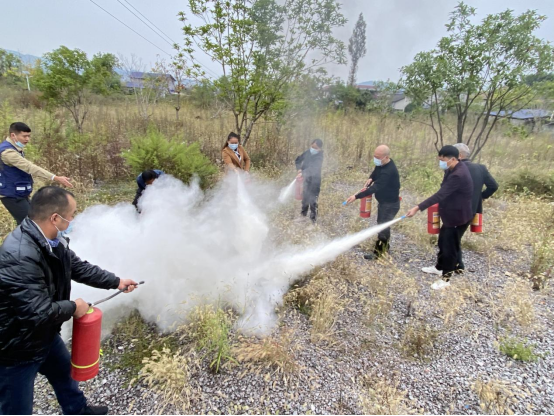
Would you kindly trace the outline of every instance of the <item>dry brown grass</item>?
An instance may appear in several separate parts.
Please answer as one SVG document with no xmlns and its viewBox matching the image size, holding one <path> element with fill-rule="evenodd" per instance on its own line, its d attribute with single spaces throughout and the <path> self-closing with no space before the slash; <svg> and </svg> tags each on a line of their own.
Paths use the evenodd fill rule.
<svg viewBox="0 0 554 416">
<path fill-rule="evenodd" d="M 362 382 L 362 391 L 359 396 L 360 398 L 360 405 L 364 414 L 373 415 L 405 415 L 422 413 L 421 411 L 414 408 L 412 403 L 407 397 L 407 392 L 399 388 L 399 382 L 396 378 L 365 376 Z"/>
<path fill-rule="evenodd" d="M 410 322 L 406 327 L 400 343 L 400 347 L 407 357 L 423 360 L 427 360 L 434 350 L 437 342 L 439 331 L 431 327 L 429 323 L 422 321 L 416 320 Z"/>
<path fill-rule="evenodd" d="M 471 387 L 477 396 L 478 398 L 481 409 L 487 414 L 494 414 L 501 415 L 505 414 L 512 415 L 514 413 L 510 406 L 518 402 L 516 396 L 510 383 L 496 379 L 485 381 L 481 379 L 478 379 Z"/>
<path fill-rule="evenodd" d="M 169 406 L 174 406 L 178 411 L 182 411 L 186 414 L 190 405 L 190 400 L 193 390 L 191 383 L 190 370 L 191 358 L 187 358 L 164 347 L 161 351 L 154 350 L 151 357 L 143 358 L 144 365 L 139 376 L 147 386 L 162 396 L 163 400 L 159 401 L 159 406 L 158 410 L 160 414 L 164 414 L 165 409 Z"/>
<path fill-rule="evenodd" d="M 489 306 L 494 319 L 500 325 L 511 327 L 518 327 L 527 332 L 532 332 L 540 327 L 536 318 L 535 301 L 533 294 L 532 286 L 530 282 L 519 278 L 509 278 L 505 286 L 495 299 L 491 300 Z"/>
<path fill-rule="evenodd" d="M 284 376 L 296 372 L 299 366 L 294 357 L 294 353 L 298 350 L 299 345 L 294 342 L 295 336 L 293 330 L 283 330 L 277 335 L 260 340 L 255 338 L 247 339 L 242 339 L 233 349 L 233 355 L 237 361 L 244 365 L 247 372 L 258 373 L 265 370 L 270 370 L 274 373 L 281 374 Z"/>
</svg>

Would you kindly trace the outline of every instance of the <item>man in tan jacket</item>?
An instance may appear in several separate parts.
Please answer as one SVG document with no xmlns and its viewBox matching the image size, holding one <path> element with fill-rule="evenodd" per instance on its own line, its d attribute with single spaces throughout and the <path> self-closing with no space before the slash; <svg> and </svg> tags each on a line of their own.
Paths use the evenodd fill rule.
<svg viewBox="0 0 554 416">
<path fill-rule="evenodd" d="M 33 189 L 33 178 L 37 178 L 47 182 L 54 181 L 66 187 L 72 187 L 69 178 L 55 175 L 25 159 L 23 149 L 29 143 L 31 136 L 31 129 L 25 124 L 21 122 L 17 122 L 10 125 L 9 136 L 4 142 L 0 143 L 0 200 L 4 206 L 16 221 L 18 226 L 27 215 L 30 207 L 29 201 L 29 197 Z"/>
</svg>

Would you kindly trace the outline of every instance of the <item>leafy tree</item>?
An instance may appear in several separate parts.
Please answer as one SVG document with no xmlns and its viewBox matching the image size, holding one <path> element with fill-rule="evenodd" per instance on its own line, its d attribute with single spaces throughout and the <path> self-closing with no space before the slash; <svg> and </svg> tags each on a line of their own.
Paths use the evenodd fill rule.
<svg viewBox="0 0 554 416">
<path fill-rule="evenodd" d="M 35 71 L 35 82 L 39 90 L 43 93 L 42 98 L 48 101 L 51 105 L 63 107 L 68 110 L 73 117 L 79 134 L 83 133 L 83 126 L 93 97 L 93 93 L 105 95 L 119 87 L 119 82 L 115 82 L 117 76 L 114 71 L 118 59 L 112 54 L 96 54 L 90 61 L 84 51 L 77 49 L 72 50 L 64 46 L 62 46 L 52 52 L 45 54 L 42 62 Z"/>
<path fill-rule="evenodd" d="M 417 54 L 413 63 L 402 68 L 403 78 L 402 84 L 417 106 L 423 105 L 429 119 L 429 125 L 435 133 L 435 147 L 441 147 L 447 138 L 459 142 L 464 142 L 473 149 L 473 156 L 477 155 L 487 143 L 490 134 L 500 117 L 510 111 L 516 111 L 525 107 L 534 97 L 536 90 L 525 82 L 528 75 L 549 73 L 553 67 L 553 48 L 549 43 L 533 35 L 545 18 L 534 11 L 529 11 L 517 16 L 510 10 L 486 16 L 480 24 L 471 22 L 477 10 L 461 2 L 455 9 L 447 26 L 448 36 L 442 38 L 435 49 Z M 445 118 L 445 111 L 454 113 L 456 125 L 451 127 Z"/>
<path fill-rule="evenodd" d="M 362 13 L 361 12 L 349 42 L 348 50 L 351 57 L 351 66 L 348 80 L 348 84 L 352 86 L 356 85 L 356 79 L 359 60 L 366 55 L 366 30 L 367 26 Z"/>
<path fill-rule="evenodd" d="M 193 25 L 187 21 L 188 13 L 180 12 L 180 19 L 184 24 L 184 44 L 180 51 L 194 61 L 194 46 L 198 47 L 220 65 L 223 76 L 213 82 L 220 97 L 234 114 L 237 134 L 242 134 L 243 144 L 247 143 L 257 121 L 263 116 L 269 116 L 285 104 L 285 92 L 287 85 L 327 63 L 332 62 L 344 63 L 344 44 L 333 36 L 333 30 L 345 24 L 346 20 L 340 12 L 340 6 L 333 0 L 187 0 L 190 13 L 202 21 L 201 25 Z M 189 74 L 199 77 L 203 75 L 202 69 L 195 63 L 190 68 Z"/>
<path fill-rule="evenodd" d="M 12 79 L 18 76 L 22 66 L 22 62 L 20 58 L 14 54 L 8 52 L 0 48 L 0 79 Z"/>
</svg>

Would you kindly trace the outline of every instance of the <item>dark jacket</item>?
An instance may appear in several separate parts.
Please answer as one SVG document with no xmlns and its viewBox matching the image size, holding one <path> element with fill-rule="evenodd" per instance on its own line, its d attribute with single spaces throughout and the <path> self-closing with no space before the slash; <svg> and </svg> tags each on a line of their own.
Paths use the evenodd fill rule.
<svg viewBox="0 0 554 416">
<path fill-rule="evenodd" d="M 355 195 L 357 200 L 374 194 L 379 203 L 392 203 L 399 202 L 399 198 L 400 182 L 398 170 L 392 158 L 388 163 L 382 166 L 376 166 L 370 176 L 373 181 L 372 185 L 365 190 Z"/>
<path fill-rule="evenodd" d="M 477 213 L 483 213 L 483 200 L 488 198 L 494 194 L 498 189 L 498 184 L 484 165 L 471 162 L 470 160 L 465 159 L 461 161 L 468 167 L 473 183 L 472 210 L 474 216 Z M 487 187 L 483 192 L 483 186 Z"/>
<path fill-rule="evenodd" d="M 70 319 L 75 311 L 76 307 L 75 303 L 69 300 L 72 280 L 98 288 L 109 289 L 116 289 L 121 281 L 115 275 L 80 259 L 67 245 L 67 241 L 60 238 L 60 244 L 51 252 L 47 241 L 38 227 L 27 217 L 6 239 L 0 249 L 0 365 L 12 365 L 22 362 L 39 360 L 44 357 L 53 338 L 60 331 L 62 323 Z"/>
<path fill-rule="evenodd" d="M 315 183 L 321 183 L 321 174 L 323 159 L 323 150 L 320 150 L 316 155 L 312 155 L 309 149 L 303 153 L 296 158 L 295 163 L 297 170 L 302 170 L 302 175 L 304 180 Z"/>
<path fill-rule="evenodd" d="M 136 181 L 138 186 L 135 197 L 132 203 L 136 208 L 137 205 L 139 200 L 147 186 L 143 178 L 142 177 L 142 173 L 137 176 L 137 177 Z M 158 177 L 165 174 L 162 170 L 154 170 L 158 175 Z"/>
<path fill-rule="evenodd" d="M 422 211 L 437 203 L 439 204 L 439 215 L 445 227 L 454 227 L 466 224 L 473 218 L 472 204 L 473 184 L 470 173 L 465 163 L 458 163 L 453 169 L 446 172 L 439 191 L 429 198 L 418 205 L 421 211 Z"/>
</svg>

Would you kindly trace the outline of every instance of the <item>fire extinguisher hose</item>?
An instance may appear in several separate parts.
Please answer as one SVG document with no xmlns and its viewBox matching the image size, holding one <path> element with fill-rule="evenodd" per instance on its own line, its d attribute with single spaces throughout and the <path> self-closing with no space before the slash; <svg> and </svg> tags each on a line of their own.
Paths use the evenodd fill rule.
<svg viewBox="0 0 554 416">
<path fill-rule="evenodd" d="M 89 306 L 92 307 L 109 300 L 122 293 L 129 289 L 128 288 L 129 286 L 126 287 L 120 290 L 116 293 L 106 298 L 100 300 L 93 303 L 89 303 Z M 141 281 L 135 285 L 136 288 L 136 286 L 145 284 L 145 281 Z"/>
</svg>

